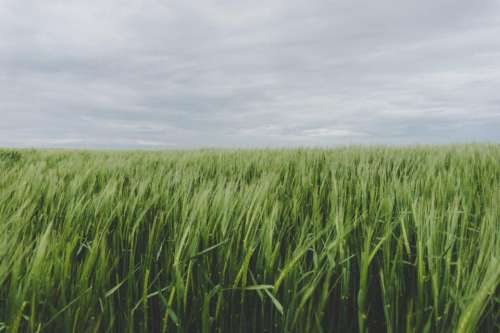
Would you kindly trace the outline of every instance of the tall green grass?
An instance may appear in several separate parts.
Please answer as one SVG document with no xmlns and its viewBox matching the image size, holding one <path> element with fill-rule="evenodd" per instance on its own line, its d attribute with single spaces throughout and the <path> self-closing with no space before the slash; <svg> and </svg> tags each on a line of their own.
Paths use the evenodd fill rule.
<svg viewBox="0 0 500 333">
<path fill-rule="evenodd" d="M 294 150 L 139 152 L 0 151 L 0 332 L 434 332 L 498 332 L 500 328 L 500 145 L 470 145 L 445 147 L 308 149 Z"/>
</svg>

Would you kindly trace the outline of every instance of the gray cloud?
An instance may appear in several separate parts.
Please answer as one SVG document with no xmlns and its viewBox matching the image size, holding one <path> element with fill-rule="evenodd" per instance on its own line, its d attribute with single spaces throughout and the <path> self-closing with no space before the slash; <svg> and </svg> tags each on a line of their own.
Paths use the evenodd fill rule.
<svg viewBox="0 0 500 333">
<path fill-rule="evenodd" d="M 202 2 L 168 1 L 34 1 L 3 0 L 0 4 L 0 146 L 73 147 L 132 147 L 175 148 L 193 147 L 316 146 L 357 143 L 398 144 L 464 142 L 500 142 L 500 41 L 500 1 L 489 0 L 478 2 L 453 0 L 408 2 L 395 0 L 369 1 L 325 1 L 305 2 L 296 0 L 252 1 L 206 1 Z"/>
</svg>

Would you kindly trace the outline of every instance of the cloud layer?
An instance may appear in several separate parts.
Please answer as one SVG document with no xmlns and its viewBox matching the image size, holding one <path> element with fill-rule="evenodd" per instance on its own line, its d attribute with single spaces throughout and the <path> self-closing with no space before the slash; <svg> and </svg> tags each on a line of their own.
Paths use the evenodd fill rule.
<svg viewBox="0 0 500 333">
<path fill-rule="evenodd" d="M 316 146 L 331 146 L 339 144 L 392 144 L 474 142 L 500 142 L 500 0 L 485 0 L 480 2 L 451 0 L 410 2 L 395 0 L 365 1 L 321 1 L 307 2 L 295 0 L 239 1 L 78 1 L 32 1 L 2 0 L 0 4 L 0 146 L 115 148 L 142 148 Z"/>
</svg>

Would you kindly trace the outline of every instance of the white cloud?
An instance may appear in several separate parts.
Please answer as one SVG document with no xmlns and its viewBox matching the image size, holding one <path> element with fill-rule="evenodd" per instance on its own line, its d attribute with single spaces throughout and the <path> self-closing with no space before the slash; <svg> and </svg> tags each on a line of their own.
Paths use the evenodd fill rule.
<svg viewBox="0 0 500 333">
<path fill-rule="evenodd" d="M 472 141 L 500 142 L 500 56 L 500 2 L 493 0 L 474 2 L 463 0 L 404 2 L 393 0 L 370 1 L 366 0 L 305 2 L 296 0 L 238 1 L 217 0 L 200 2 L 146 0 L 142 1 L 27 1 L 5 0 L 0 3 L 0 146 L 39 145 L 101 147 L 135 147 L 173 145 L 181 147 L 217 146 L 243 146 L 332 145 L 346 143 L 420 143 Z"/>
<path fill-rule="evenodd" d="M 317 137 L 350 137 L 367 136 L 367 134 L 344 129 L 324 128 L 314 128 L 316 129 L 311 129 L 305 130 L 301 133 L 306 136 Z"/>
</svg>

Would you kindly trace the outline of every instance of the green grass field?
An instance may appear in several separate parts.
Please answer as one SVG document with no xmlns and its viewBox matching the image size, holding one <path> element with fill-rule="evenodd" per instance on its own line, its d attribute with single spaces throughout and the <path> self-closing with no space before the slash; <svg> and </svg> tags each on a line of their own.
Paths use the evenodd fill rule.
<svg viewBox="0 0 500 333">
<path fill-rule="evenodd" d="M 0 332 L 395 332 L 498 332 L 500 328 L 500 145 L 469 145 L 461 146 L 398 148 L 344 148 L 334 149 L 137 152 L 109 152 L 10 150 L 0 150 Z"/>
</svg>

